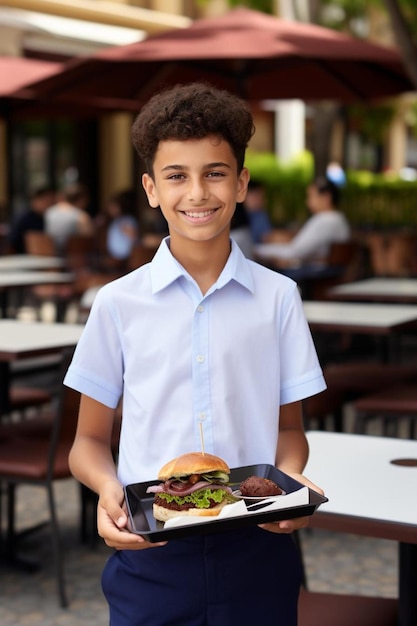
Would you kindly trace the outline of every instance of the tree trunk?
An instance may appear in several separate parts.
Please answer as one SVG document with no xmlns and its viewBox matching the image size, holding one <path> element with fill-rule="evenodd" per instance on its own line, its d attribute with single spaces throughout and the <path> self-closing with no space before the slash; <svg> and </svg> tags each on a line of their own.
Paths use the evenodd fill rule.
<svg viewBox="0 0 417 626">
<path fill-rule="evenodd" d="M 330 159 L 330 139 L 332 132 L 333 125 L 338 115 L 339 109 L 339 105 L 328 102 L 318 104 L 314 106 L 314 120 L 312 136 L 312 150 L 314 157 L 315 176 L 325 175 Z"/>
<path fill-rule="evenodd" d="M 398 46 L 402 53 L 404 64 L 411 79 L 417 90 L 417 48 L 411 34 L 404 16 L 397 0 L 384 0 L 385 5 L 391 20 L 391 24 Z"/>
</svg>

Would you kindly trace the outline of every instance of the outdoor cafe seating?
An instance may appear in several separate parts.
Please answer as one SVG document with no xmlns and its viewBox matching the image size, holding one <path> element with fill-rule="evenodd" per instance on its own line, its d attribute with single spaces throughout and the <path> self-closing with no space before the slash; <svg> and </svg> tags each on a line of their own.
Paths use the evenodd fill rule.
<svg viewBox="0 0 417 626">
<path fill-rule="evenodd" d="M 378 598 L 356 595 L 352 596 L 332 593 L 312 592 L 302 588 L 299 600 L 298 626 L 398 626 L 398 603 L 396 599 L 388 598 Z"/>
<path fill-rule="evenodd" d="M 53 486 L 54 482 L 72 477 L 68 462 L 68 456 L 75 434 L 80 396 L 79 393 L 61 384 L 58 400 L 48 412 L 29 419 L 0 424 L 0 483 L 6 487 L 7 514 L 7 522 L 5 548 L 7 561 L 12 565 L 25 566 L 24 556 L 19 554 L 19 534 L 16 529 L 16 518 L 18 514 L 17 487 L 22 484 L 44 487 L 47 491 L 49 511 L 49 522 L 51 526 L 51 544 L 53 548 L 55 567 L 55 574 L 60 604 L 63 608 L 68 605 L 64 572 L 64 556 L 62 552 L 59 525 L 59 516 L 56 507 Z M 96 511 L 97 499 L 88 489 L 80 487 L 80 539 L 86 541 L 89 532 L 96 534 Z M 61 382 L 71 360 L 73 350 L 69 349 L 63 353 L 58 379 Z M 117 451 L 121 419 L 120 413 L 114 425 L 112 440 L 112 446 L 115 456 Z M 90 502 L 95 502 L 92 510 Z M 26 531 L 32 532 L 37 528 Z"/>
</svg>

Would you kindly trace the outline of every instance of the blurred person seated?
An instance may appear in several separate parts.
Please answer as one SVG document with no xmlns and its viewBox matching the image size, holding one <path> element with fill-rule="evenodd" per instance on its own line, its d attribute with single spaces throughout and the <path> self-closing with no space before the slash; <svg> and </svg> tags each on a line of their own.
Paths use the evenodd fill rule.
<svg viewBox="0 0 417 626">
<path fill-rule="evenodd" d="M 47 234 L 51 236 L 55 243 L 57 253 L 62 254 L 65 252 L 65 246 L 69 238 L 73 235 L 93 235 L 93 222 L 87 210 L 90 198 L 88 190 L 86 186 L 78 183 L 67 186 L 60 192 L 58 201 L 47 209 L 45 216 L 45 230 Z"/>
<path fill-rule="evenodd" d="M 347 180 L 346 175 L 341 165 L 337 161 L 333 161 L 328 164 L 326 171 L 326 177 L 332 182 L 339 187 L 345 187 Z"/>
<path fill-rule="evenodd" d="M 106 237 L 106 251 L 109 256 L 117 261 L 125 261 L 130 255 L 134 246 L 139 240 L 139 224 L 137 214 L 137 199 L 135 189 L 128 189 L 115 194 L 109 199 L 106 209 L 107 226 Z"/>
<path fill-rule="evenodd" d="M 290 241 L 283 243 L 266 243 L 255 246 L 255 252 L 259 262 L 266 262 L 270 265 L 295 279 L 307 277 L 318 270 L 326 267 L 326 260 L 329 254 L 332 244 L 346 242 L 351 239 L 351 228 L 344 214 L 337 209 L 340 197 L 340 188 L 325 177 L 319 177 L 308 187 L 306 201 L 307 206 L 312 215 Z"/>
<path fill-rule="evenodd" d="M 11 251 L 18 254 L 26 253 L 25 237 L 26 233 L 32 231 L 43 232 L 45 228 L 45 211 L 55 202 L 56 194 L 55 189 L 49 186 L 43 186 L 35 190 L 31 195 L 28 208 L 19 214 L 17 218 L 12 225 L 9 239 Z"/>
<path fill-rule="evenodd" d="M 253 259 L 253 242 L 247 213 L 242 203 L 237 203 L 234 215 L 232 216 L 230 235 L 232 239 L 236 242 L 246 258 Z"/>
<path fill-rule="evenodd" d="M 262 183 L 250 180 L 248 184 L 247 194 L 243 205 L 247 215 L 250 230 L 253 243 L 258 244 L 267 241 L 272 231 L 272 225 L 266 207 L 265 189 Z"/>
</svg>

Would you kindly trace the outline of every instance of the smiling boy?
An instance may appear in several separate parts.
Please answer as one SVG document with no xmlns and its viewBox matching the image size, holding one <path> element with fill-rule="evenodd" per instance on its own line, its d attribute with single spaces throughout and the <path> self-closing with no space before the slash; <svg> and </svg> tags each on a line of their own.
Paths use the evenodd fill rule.
<svg viewBox="0 0 417 626">
<path fill-rule="evenodd" d="M 230 237 L 230 223 L 237 203 L 244 200 L 250 173 L 244 168 L 245 150 L 254 130 L 249 108 L 236 97 L 203 84 L 177 86 L 154 97 L 141 111 L 132 127 L 133 142 L 147 168 L 142 180 L 150 205 L 161 210 L 169 225 L 169 236 L 161 244 L 152 262 L 103 287 L 99 292 L 64 382 L 81 392 L 79 424 L 70 459 L 73 475 L 99 494 L 98 530 L 108 545 L 117 549 L 106 565 L 103 575 L 103 589 L 110 607 L 110 626 L 232 626 L 237 625 L 296 626 L 298 593 L 301 577 L 299 555 L 290 533 L 306 524 L 305 517 L 246 529 L 198 536 L 156 544 L 128 532 L 122 485 L 154 479 L 167 460 L 201 447 L 200 431 L 203 427 L 205 450 L 221 457 L 232 467 L 264 463 L 274 464 L 303 483 L 312 485 L 302 474 L 308 452 L 302 421 L 301 400 L 326 388 L 295 282 L 246 259 Z M 110 443 L 114 411 L 123 396 L 123 417 L 117 470 L 111 454 Z"/>
</svg>

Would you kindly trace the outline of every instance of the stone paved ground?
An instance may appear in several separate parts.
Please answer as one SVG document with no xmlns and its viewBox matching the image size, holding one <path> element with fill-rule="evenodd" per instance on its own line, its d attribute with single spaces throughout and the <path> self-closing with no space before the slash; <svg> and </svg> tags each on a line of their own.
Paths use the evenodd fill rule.
<svg viewBox="0 0 417 626">
<path fill-rule="evenodd" d="M 65 554 L 65 567 L 69 607 L 64 610 L 59 607 L 55 582 L 49 530 L 47 526 L 37 533 L 27 536 L 21 544 L 21 551 L 24 555 L 41 561 L 41 569 L 35 573 L 30 574 L 8 568 L 4 563 L 0 563 L 0 626 L 104 626 L 108 624 L 107 609 L 100 587 L 100 574 L 110 551 L 99 539 L 94 546 L 80 544 L 78 522 L 78 488 L 73 480 L 67 480 L 56 484 Z M 308 529 L 302 532 L 302 544 L 307 573 L 309 588 L 318 591 L 329 591 L 395 597 L 397 592 L 397 555 L 395 542 L 331 533 L 314 529 Z M 46 518 L 44 514 L 46 501 L 43 489 L 22 487 L 19 491 L 19 517 L 22 528 Z"/>
</svg>

